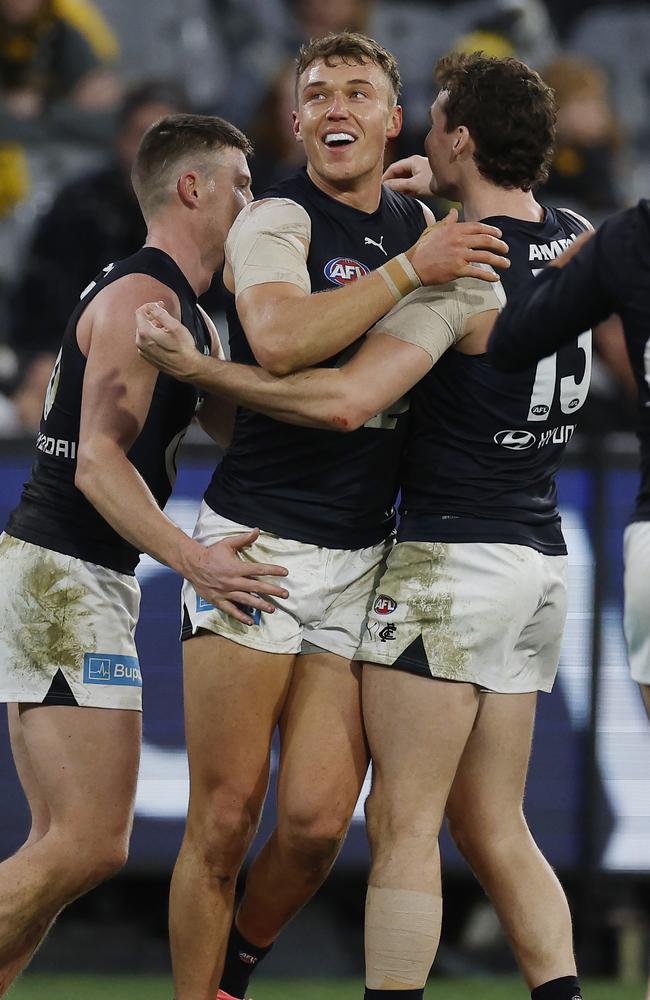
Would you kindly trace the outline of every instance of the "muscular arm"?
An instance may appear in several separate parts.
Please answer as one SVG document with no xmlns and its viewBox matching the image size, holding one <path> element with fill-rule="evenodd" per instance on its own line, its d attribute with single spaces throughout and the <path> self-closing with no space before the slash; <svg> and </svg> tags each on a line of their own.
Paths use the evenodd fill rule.
<svg viewBox="0 0 650 1000">
<path fill-rule="evenodd" d="M 188 569 L 189 554 L 186 536 L 160 510 L 150 490 L 127 456 L 145 422 L 158 373 L 139 358 L 132 346 L 132 312 L 142 301 L 143 296 L 155 289 L 156 296 L 177 319 L 180 314 L 178 301 L 165 286 L 147 276 L 133 275 L 116 282 L 99 295 L 83 317 L 78 337 L 87 340 L 87 361 L 83 388 L 78 456 L 75 484 L 111 526 L 132 545 L 182 573 Z"/>
<path fill-rule="evenodd" d="M 171 567 L 192 581 L 201 594 L 241 620 L 249 620 L 223 596 L 228 591 L 232 600 L 253 603 L 244 592 L 249 590 L 252 582 L 231 548 L 204 547 L 191 539 L 160 510 L 148 486 L 127 456 L 146 420 L 158 372 L 139 357 L 133 338 L 133 314 L 144 298 L 153 295 L 167 306 L 171 315 L 179 316 L 179 304 L 168 288 L 151 278 L 141 275 L 130 275 L 112 284 L 97 296 L 82 318 L 77 334 L 80 346 L 87 357 L 82 396 L 80 433 L 75 484 L 111 526 L 132 545 Z M 284 590 L 256 581 L 255 592 L 286 594 Z M 269 572 L 276 573 L 276 568 L 265 567 Z"/>
<path fill-rule="evenodd" d="M 281 232 L 271 231 L 281 213 L 278 205 L 261 202 L 249 206 L 235 224 L 228 239 L 228 272 L 236 294 L 238 314 L 257 362 L 271 374 L 282 375 L 319 363 L 351 345 L 395 304 L 395 297 L 380 273 L 373 272 L 341 288 L 311 295 L 306 263 L 310 231 L 307 213 L 298 206 L 283 207 L 289 221 Z M 461 275 L 476 275 L 488 282 L 497 280 L 493 272 L 474 268 L 475 263 L 487 263 L 497 267 L 509 265 L 501 255 L 508 247 L 498 239 L 499 231 L 479 223 L 456 224 L 454 212 L 448 219 L 428 230 L 406 255 L 424 285 L 443 284 Z"/>
<path fill-rule="evenodd" d="M 424 376 L 445 350 L 476 327 L 475 318 L 488 316 L 499 305 L 496 293 L 475 278 L 444 291 L 422 288 L 403 299 L 375 328 L 352 358 L 341 368 L 309 369 L 283 377 L 275 376 L 256 367 L 223 362 L 202 356 L 194 350 L 187 330 L 155 304 L 150 304 L 137 311 L 137 342 L 140 350 L 149 360 L 173 374 L 277 419 L 306 426 L 346 431 L 355 430 L 399 399 Z"/>
</svg>

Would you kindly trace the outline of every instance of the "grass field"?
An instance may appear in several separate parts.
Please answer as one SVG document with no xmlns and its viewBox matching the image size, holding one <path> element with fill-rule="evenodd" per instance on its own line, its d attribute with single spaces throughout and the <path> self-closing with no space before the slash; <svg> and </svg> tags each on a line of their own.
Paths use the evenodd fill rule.
<svg viewBox="0 0 650 1000">
<path fill-rule="evenodd" d="M 159 977 L 99 977 L 43 975 L 25 975 L 9 994 L 10 1000 L 172 1000 L 171 980 Z M 362 983 L 357 980 L 260 980 L 254 989 L 255 1000 L 360 1000 L 363 995 Z M 492 979 L 433 980 L 427 989 L 426 1000 L 526 1000 L 529 994 L 520 980 L 510 977 L 496 977 Z M 644 1000 L 645 992 L 642 984 L 619 984 L 611 980 L 587 980 L 583 985 L 584 1000 Z"/>
</svg>

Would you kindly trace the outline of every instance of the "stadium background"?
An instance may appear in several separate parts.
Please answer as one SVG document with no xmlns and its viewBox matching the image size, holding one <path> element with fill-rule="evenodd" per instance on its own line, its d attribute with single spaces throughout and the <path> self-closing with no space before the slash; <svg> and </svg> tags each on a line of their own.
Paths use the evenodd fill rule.
<svg viewBox="0 0 650 1000">
<path fill-rule="evenodd" d="M 0 520 L 3 524 L 28 473 L 42 396 L 62 331 L 60 317 L 70 309 L 66 281 L 77 295 L 97 269 L 93 257 L 123 241 L 139 239 L 132 223 L 133 204 L 117 188 L 93 202 L 92 184 L 115 162 L 126 117 L 119 110 L 134 85 L 151 84 L 154 101 L 224 115 L 254 136 L 257 152 L 252 167 L 256 191 L 301 162 L 288 130 L 292 54 L 302 38 L 344 27 L 364 28 L 397 54 L 403 71 L 406 128 L 389 159 L 421 150 L 436 58 L 453 46 L 519 56 L 538 68 L 557 89 L 561 109 L 558 155 L 543 200 L 568 205 L 598 220 L 650 192 L 650 4 L 593 4 L 583 0 L 470 0 L 441 4 L 395 0 L 7 0 L 0 0 Z M 559 483 L 571 565 L 570 611 L 558 682 L 552 696 L 541 697 L 526 808 L 534 835 L 563 878 L 572 901 L 581 966 L 587 974 L 609 978 L 589 996 L 642 997 L 650 934 L 650 731 L 627 671 L 621 628 L 623 532 L 637 482 L 629 372 L 615 323 L 600 348 L 592 396 Z M 187 801 L 187 766 L 183 750 L 177 577 L 145 557 L 139 571 L 144 597 L 138 643 L 145 676 L 145 738 L 130 862 L 122 875 L 75 904 L 62 918 L 13 995 L 20 998 L 169 996 L 165 896 Z M 353 997 L 362 971 L 363 890 L 367 858 L 361 802 L 346 845 L 328 885 L 287 931 L 261 969 L 255 996 Z M 515 970 L 493 912 L 446 836 L 443 847 L 446 900 L 445 927 L 430 992 L 442 996 L 526 996 Z M 184 451 L 169 514 L 189 530 L 215 459 L 214 449 L 194 431 Z M 26 831 L 26 811 L 11 762 L 4 718 L 0 727 L 0 857 L 16 849 Z M 48 73 L 30 71 L 28 50 L 18 73 L 8 8 L 34 18 L 31 38 L 47 52 L 45 31 L 58 27 L 69 35 L 68 56 L 48 54 Z M 222 298 L 216 281 L 206 304 L 220 322 Z M 103 225 L 81 219 L 84 198 L 92 204 Z M 274 823 L 271 793 L 259 836 L 264 837 Z M 118 973 L 135 977 L 115 983 L 105 977 Z"/>
</svg>

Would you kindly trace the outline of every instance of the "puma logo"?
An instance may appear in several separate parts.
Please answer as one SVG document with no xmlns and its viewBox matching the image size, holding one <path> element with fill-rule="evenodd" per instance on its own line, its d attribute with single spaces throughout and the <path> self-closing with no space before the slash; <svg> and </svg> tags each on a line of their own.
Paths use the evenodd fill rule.
<svg viewBox="0 0 650 1000">
<path fill-rule="evenodd" d="M 379 248 L 383 252 L 385 256 L 388 256 L 386 251 L 383 246 L 384 236 L 382 235 L 379 242 L 375 241 L 369 237 L 365 237 L 364 245 L 373 245 Z"/>
</svg>

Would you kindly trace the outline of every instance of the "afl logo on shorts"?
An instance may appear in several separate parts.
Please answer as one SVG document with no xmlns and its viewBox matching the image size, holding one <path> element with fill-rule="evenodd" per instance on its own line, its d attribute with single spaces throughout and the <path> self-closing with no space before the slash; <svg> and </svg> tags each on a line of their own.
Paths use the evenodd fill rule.
<svg viewBox="0 0 650 1000">
<path fill-rule="evenodd" d="M 536 437 L 532 432 L 521 430 L 503 430 L 494 435 L 494 442 L 510 450 L 525 450 L 533 446 L 536 441 Z"/>
<path fill-rule="evenodd" d="M 375 614 L 385 616 L 391 614 L 397 608 L 397 602 L 387 595 L 378 595 L 373 604 L 373 610 Z"/>
<path fill-rule="evenodd" d="M 340 286 L 350 283 L 369 273 L 369 268 L 364 264 L 353 259 L 339 257 L 329 260 L 324 268 L 324 274 L 329 281 Z"/>
</svg>

